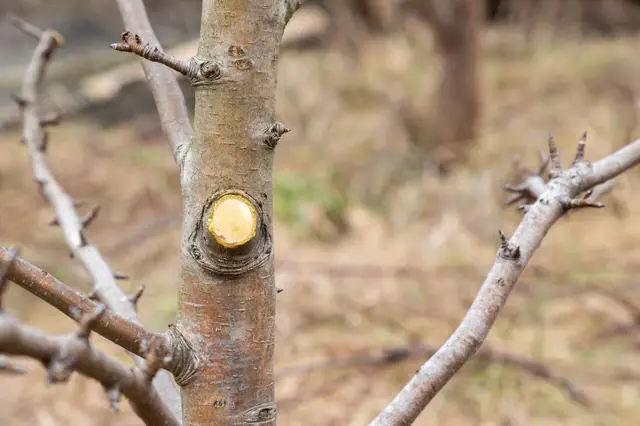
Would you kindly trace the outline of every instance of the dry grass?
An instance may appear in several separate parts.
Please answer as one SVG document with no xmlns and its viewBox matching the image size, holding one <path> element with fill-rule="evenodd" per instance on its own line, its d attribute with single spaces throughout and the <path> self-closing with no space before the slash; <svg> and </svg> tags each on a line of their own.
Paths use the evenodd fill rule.
<svg viewBox="0 0 640 426">
<path fill-rule="evenodd" d="M 518 222 L 518 213 L 502 209 L 500 188 L 510 174 L 514 154 L 529 162 L 543 149 L 547 132 L 555 133 L 567 165 L 579 133 L 589 130 L 588 158 L 596 159 L 615 149 L 636 132 L 634 95 L 638 93 L 636 39 L 594 40 L 539 40 L 527 45 L 505 29 L 486 33 L 484 59 L 485 117 L 480 139 L 474 147 L 470 166 L 441 181 L 426 173 L 404 179 L 407 139 L 396 111 L 400 98 L 425 104 L 438 70 L 425 29 L 413 28 L 408 35 L 368 43 L 355 63 L 333 52 L 297 52 L 281 57 L 279 119 L 295 130 L 278 145 L 275 201 L 296 210 L 297 225 L 278 220 L 276 232 L 279 295 L 277 322 L 277 394 L 280 423 L 287 425 L 363 425 L 385 404 L 423 361 L 414 359 L 389 367 L 356 367 L 287 375 L 288 368 L 320 359 L 422 340 L 439 344 L 452 332 L 491 264 L 498 244 L 497 228 L 510 232 Z M 534 358 L 548 359 L 555 372 L 571 377 L 592 399 L 589 410 L 576 404 L 552 386 L 505 366 L 469 364 L 422 415 L 417 424 L 477 425 L 632 425 L 640 415 L 638 382 L 611 379 L 612 372 L 636 366 L 638 336 L 596 340 L 597 335 L 615 325 L 631 321 L 631 315 L 607 297 L 585 290 L 595 284 L 617 291 L 640 304 L 640 292 L 635 277 L 640 267 L 640 222 L 634 214 L 640 207 L 632 188 L 638 184 L 637 170 L 624 175 L 615 194 L 627 214 L 616 215 L 612 209 L 577 213 L 557 224 L 532 261 L 490 336 L 489 343 Z M 102 131 L 81 123 L 67 123 L 51 132 L 51 162 L 58 177 L 72 195 L 104 207 L 89 236 L 117 270 L 131 274 L 128 291 L 145 282 L 148 291 L 141 304 L 141 314 L 148 327 L 160 330 L 173 320 L 181 204 L 175 168 L 163 140 L 139 142 L 130 128 Z M 19 244 L 25 257 L 69 283 L 87 289 L 86 275 L 67 255 L 58 229 L 46 226 L 52 212 L 39 197 L 31 176 L 26 153 L 16 134 L 0 135 L 4 155 L 0 156 L 0 244 Z M 39 367 L 27 363 L 33 372 L 25 378 L 0 378 L 0 425 L 138 425 L 125 403 L 121 415 L 110 414 L 98 385 L 76 377 L 69 386 L 48 388 Z M 72 322 L 16 288 L 10 291 L 9 308 L 28 323 L 53 332 L 69 331 Z M 336 208 L 352 227 L 349 234 L 338 239 L 322 212 Z M 284 181 L 313 182 L 297 193 L 281 189 Z M 126 362 L 120 351 L 97 338 L 100 345 Z M 339 208 L 328 194 L 338 194 Z M 309 237 L 329 233 L 332 239 Z"/>
</svg>

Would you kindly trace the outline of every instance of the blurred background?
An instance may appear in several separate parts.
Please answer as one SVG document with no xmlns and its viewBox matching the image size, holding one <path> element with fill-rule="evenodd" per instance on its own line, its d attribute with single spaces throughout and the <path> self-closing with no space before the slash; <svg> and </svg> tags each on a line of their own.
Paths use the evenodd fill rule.
<svg viewBox="0 0 640 426">
<path fill-rule="evenodd" d="M 493 262 L 499 242 L 497 229 L 510 235 L 522 216 L 515 208 L 506 208 L 502 184 L 513 183 L 519 167 L 535 168 L 549 132 L 555 136 L 567 167 L 581 133 L 588 131 L 587 158 L 597 160 L 638 136 L 640 0 L 308 0 L 287 27 L 280 56 L 277 118 L 293 130 L 278 145 L 274 175 L 277 285 L 285 291 L 278 296 L 276 367 L 279 422 L 284 425 L 364 425 L 383 408 L 436 347 L 455 329 Z M 608 208 L 574 213 L 556 223 L 517 285 L 479 356 L 467 364 L 421 416 L 417 425 L 635 425 L 640 415 L 640 290 L 636 275 L 640 269 L 640 203 L 633 189 L 640 184 L 640 171 L 632 170 L 616 180 L 616 189 L 602 200 Z M 49 156 L 54 173 L 72 197 L 103 208 L 87 234 L 115 269 L 132 277 L 121 284 L 128 293 L 147 285 L 139 310 L 147 327 L 163 331 L 175 315 L 181 206 L 177 173 L 137 59 L 108 49 L 124 29 L 113 0 L 2 0 L 0 16 L 11 11 L 40 26 L 57 29 L 67 40 L 48 68 L 43 113 L 62 112 L 65 121 L 51 130 Z M 47 226 L 53 211 L 39 196 L 20 135 L 20 115 L 8 96 L 17 91 L 35 42 L 3 22 L 0 26 L 0 244 L 21 246 L 24 257 L 67 283 L 85 291 L 91 287 L 85 272 L 67 253 L 59 228 Z M 111 413 L 100 385 L 76 375 L 66 386 L 47 387 L 41 367 L 25 359 L 30 375 L 19 377 L 0 376 L 0 425 L 140 425 L 126 403 L 120 415 Z M 195 54 L 199 29 L 200 1 L 146 0 L 151 20 L 166 50 L 183 59 Z M 51 332 L 70 332 L 73 322 L 15 286 L 10 288 L 8 308 L 26 323 Z M 113 356 L 129 363 L 122 351 L 95 335 L 94 341 Z M 181 81 L 190 109 L 194 90 Z"/>
</svg>

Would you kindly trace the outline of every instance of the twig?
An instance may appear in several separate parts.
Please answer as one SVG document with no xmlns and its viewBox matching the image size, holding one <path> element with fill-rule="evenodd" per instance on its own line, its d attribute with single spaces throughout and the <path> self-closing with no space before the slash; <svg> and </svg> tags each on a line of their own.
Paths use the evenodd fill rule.
<svg viewBox="0 0 640 426">
<path fill-rule="evenodd" d="M 174 70 L 186 76 L 190 77 L 196 75 L 195 64 L 187 60 L 179 60 L 171 56 L 166 54 L 157 47 L 149 44 L 143 41 L 140 36 L 132 32 L 126 31 L 121 34 L 122 43 L 115 43 L 110 46 L 113 50 L 124 52 L 133 53 L 138 56 L 147 60 L 161 64 Z"/>
<path fill-rule="evenodd" d="M 42 194 L 54 208 L 58 223 L 63 231 L 65 240 L 73 256 L 79 259 L 92 277 L 94 290 L 105 304 L 119 315 L 130 321 L 139 322 L 135 308 L 116 283 L 111 269 L 94 245 L 90 244 L 85 235 L 82 222 L 75 210 L 75 203 L 64 191 L 55 179 L 49 168 L 42 141 L 43 137 L 37 110 L 39 92 L 47 64 L 56 48 L 63 44 L 62 36 L 52 31 L 42 31 L 39 35 L 39 41 L 26 71 L 22 86 L 20 106 L 24 117 L 24 140 L 27 146 L 36 182 L 38 183 Z M 176 418 L 180 418 L 180 408 L 179 395 L 167 373 L 160 374 L 155 384 L 157 390 L 172 408 Z M 13 21 L 22 29 L 29 28 L 29 34 L 33 36 L 37 34 L 36 27 L 14 17 Z M 142 361 L 138 356 L 131 354 L 137 365 L 142 365 Z"/>
<path fill-rule="evenodd" d="M 160 64 L 141 59 L 141 64 L 151 90 L 159 114 L 162 127 L 169 140 L 174 158 L 181 169 L 186 154 L 187 148 L 193 132 L 186 106 L 184 96 L 171 70 Z M 138 35 L 152 45 L 162 49 L 158 40 L 150 24 L 144 5 L 141 0 L 117 0 L 126 29 Z"/>
<path fill-rule="evenodd" d="M 512 250 L 518 249 L 518 256 L 506 256 L 503 247 L 499 250 L 494 264 L 467 313 L 456 330 L 438 351 L 426 362 L 409 382 L 382 412 L 372 421 L 370 425 L 410 425 L 434 397 L 454 375 L 480 348 L 521 273 L 553 224 L 566 213 L 567 200 L 574 200 L 579 194 L 611 179 L 640 162 L 640 140 L 636 140 L 613 154 L 595 163 L 580 161 L 548 182 L 545 190 L 530 207 L 507 245 Z M 554 149 L 554 145 L 550 143 L 550 154 Z"/>
<path fill-rule="evenodd" d="M 159 397 L 140 369 L 132 369 L 121 363 L 109 358 L 90 344 L 88 338 L 88 332 L 91 327 L 89 318 L 85 319 L 87 325 L 85 329 L 67 336 L 52 336 L 24 326 L 4 311 L 0 316 L 0 352 L 9 355 L 26 356 L 39 360 L 45 365 L 50 383 L 65 382 L 74 371 L 98 381 L 107 389 L 112 390 L 116 389 L 125 396 L 138 416 L 149 426 L 176 426 L 180 424 Z M 120 395 L 114 395 L 112 391 L 108 396 L 111 404 Z"/>
</svg>

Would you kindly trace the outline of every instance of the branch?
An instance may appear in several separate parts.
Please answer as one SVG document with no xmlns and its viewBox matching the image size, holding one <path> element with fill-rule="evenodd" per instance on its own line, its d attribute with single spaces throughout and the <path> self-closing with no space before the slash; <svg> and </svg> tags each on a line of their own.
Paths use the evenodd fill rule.
<svg viewBox="0 0 640 426">
<path fill-rule="evenodd" d="M 375 354 L 368 353 L 327 359 L 323 361 L 290 367 L 282 371 L 277 375 L 277 379 L 287 376 L 315 371 L 325 371 L 330 368 L 342 368 L 354 366 L 383 366 L 395 364 L 409 359 L 416 358 L 430 357 L 437 352 L 437 346 L 426 343 L 415 345 L 394 347 L 385 349 L 379 353 Z M 501 363 L 519 369 L 558 388 L 574 401 L 584 406 L 589 406 L 589 401 L 585 394 L 581 391 L 567 378 L 555 374 L 545 363 L 524 357 L 522 357 L 499 351 L 491 347 L 484 346 L 477 354 L 475 361 L 486 363 Z"/>
<path fill-rule="evenodd" d="M 22 86 L 22 92 L 17 102 L 22 111 L 24 119 L 23 138 L 28 150 L 36 182 L 39 184 L 41 193 L 54 208 L 57 222 L 63 231 L 65 240 L 73 256 L 80 260 L 93 279 L 94 290 L 107 306 L 125 319 L 134 322 L 139 322 L 134 305 L 128 299 L 116 283 L 111 269 L 95 246 L 91 245 L 85 236 L 83 220 L 76 213 L 74 201 L 68 196 L 54 178 L 49 168 L 46 156 L 46 146 L 37 109 L 38 103 L 38 93 L 41 86 L 46 66 L 56 48 L 60 46 L 63 40 L 58 33 L 51 31 L 42 31 L 16 17 L 9 17 L 16 26 L 31 36 L 39 36 L 39 41 L 26 71 Z M 157 390 L 172 408 L 176 417 L 180 419 L 180 398 L 171 379 L 165 372 L 159 375 L 155 384 Z M 139 366 L 142 360 L 133 354 L 132 357 Z"/>
<path fill-rule="evenodd" d="M 169 140 L 174 158 L 180 169 L 182 167 L 193 131 L 186 106 L 184 96 L 173 73 L 167 68 L 159 64 L 142 60 L 141 64 L 153 95 L 163 130 Z M 126 28 L 161 50 L 160 44 L 151 26 L 142 0 L 118 0 L 117 2 Z"/>
<path fill-rule="evenodd" d="M 640 140 L 636 140 L 613 154 L 593 164 L 577 158 L 571 168 L 558 174 L 546 184 L 545 190 L 529 208 L 510 240 L 506 240 L 498 252 L 493 266 L 470 308 L 457 329 L 437 352 L 426 362 L 409 382 L 382 412 L 369 425 L 410 425 L 428 404 L 470 357 L 476 353 L 484 341 L 521 273 L 553 224 L 570 209 L 581 204 L 576 198 L 579 194 L 611 179 L 640 162 Z M 550 144 L 550 154 L 556 147 Z M 580 152 L 585 147 L 578 147 Z"/>
<path fill-rule="evenodd" d="M 52 383 L 67 382 L 74 370 L 101 383 L 107 392 L 112 408 L 117 411 L 120 394 L 125 395 L 137 415 L 149 426 L 176 426 L 180 424 L 155 392 L 148 377 L 139 369 L 131 369 L 125 365 L 109 358 L 91 345 L 88 338 L 93 321 L 100 318 L 100 310 L 91 315 L 84 316 L 80 328 L 69 336 L 51 336 L 34 329 L 23 326 L 14 318 L 7 313 L 0 311 L 0 352 L 8 355 L 27 356 L 41 361 L 47 369 L 48 381 Z"/>
<path fill-rule="evenodd" d="M 75 321 L 79 321 L 82 316 L 95 312 L 99 304 L 64 284 L 48 273 L 44 271 L 15 255 L 15 251 L 0 247 L 0 276 L 2 276 L 1 271 L 5 271 L 4 277 L 41 299 Z M 165 356 L 171 353 L 171 338 L 166 334 L 149 332 L 137 322 L 131 321 L 118 315 L 112 310 L 108 310 L 93 323 L 92 330 L 125 349 L 139 356 L 144 356 L 151 341 L 161 342 L 161 349 Z"/>
</svg>

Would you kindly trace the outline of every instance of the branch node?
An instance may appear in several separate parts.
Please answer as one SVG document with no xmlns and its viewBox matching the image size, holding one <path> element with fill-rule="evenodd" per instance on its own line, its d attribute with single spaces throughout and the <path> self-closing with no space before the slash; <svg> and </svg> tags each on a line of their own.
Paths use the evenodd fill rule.
<svg viewBox="0 0 640 426">
<path fill-rule="evenodd" d="M 112 272 L 114 279 L 119 280 L 129 280 L 130 278 L 130 276 L 121 273 L 114 270 L 112 270 Z"/>
<path fill-rule="evenodd" d="M 100 304 L 93 313 L 83 315 L 79 322 L 79 327 L 73 335 L 78 338 L 88 342 L 89 337 L 93 326 L 98 319 L 107 311 L 104 305 Z"/>
<path fill-rule="evenodd" d="M 275 122 L 275 123 L 263 131 L 263 132 L 260 136 L 266 146 L 270 149 L 274 149 L 282 135 L 290 131 L 289 129 L 279 122 Z"/>
<path fill-rule="evenodd" d="M 122 395 L 121 393 L 120 386 L 117 384 L 109 388 L 105 388 L 105 392 L 111 408 L 114 412 L 119 413 L 120 409 L 119 403 Z"/>
<path fill-rule="evenodd" d="M 82 219 L 81 223 L 83 228 L 87 228 L 97 217 L 100 210 L 100 207 L 101 206 L 97 205 L 93 207 L 93 209 Z"/>
<path fill-rule="evenodd" d="M 62 119 L 62 115 L 59 113 L 52 113 L 40 119 L 40 127 L 56 126 L 60 123 Z"/>
<path fill-rule="evenodd" d="M 501 242 L 501 246 L 498 255 L 502 258 L 508 260 L 517 260 L 521 257 L 520 247 L 514 245 L 509 242 L 504 233 L 499 229 L 498 232 Z"/>
<path fill-rule="evenodd" d="M 588 208 L 603 208 L 606 206 L 601 203 L 592 201 L 585 199 L 575 199 L 563 198 L 559 200 L 565 212 L 573 209 Z"/>
<path fill-rule="evenodd" d="M 128 297 L 129 300 L 132 304 L 137 311 L 137 305 L 139 300 L 143 294 L 145 289 L 145 287 L 143 283 L 136 292 Z"/>
<path fill-rule="evenodd" d="M 584 157 L 587 137 L 587 132 L 585 131 L 579 140 L 577 147 L 575 158 L 572 164 L 573 165 L 575 165 L 583 162 L 584 161 Z"/>
<path fill-rule="evenodd" d="M 12 247 L 9 252 L 8 261 L 0 267 L 0 313 L 2 310 L 3 296 L 5 292 L 8 285 L 8 273 L 12 267 L 13 263 L 17 258 L 19 254 L 19 249 Z"/>
</svg>

